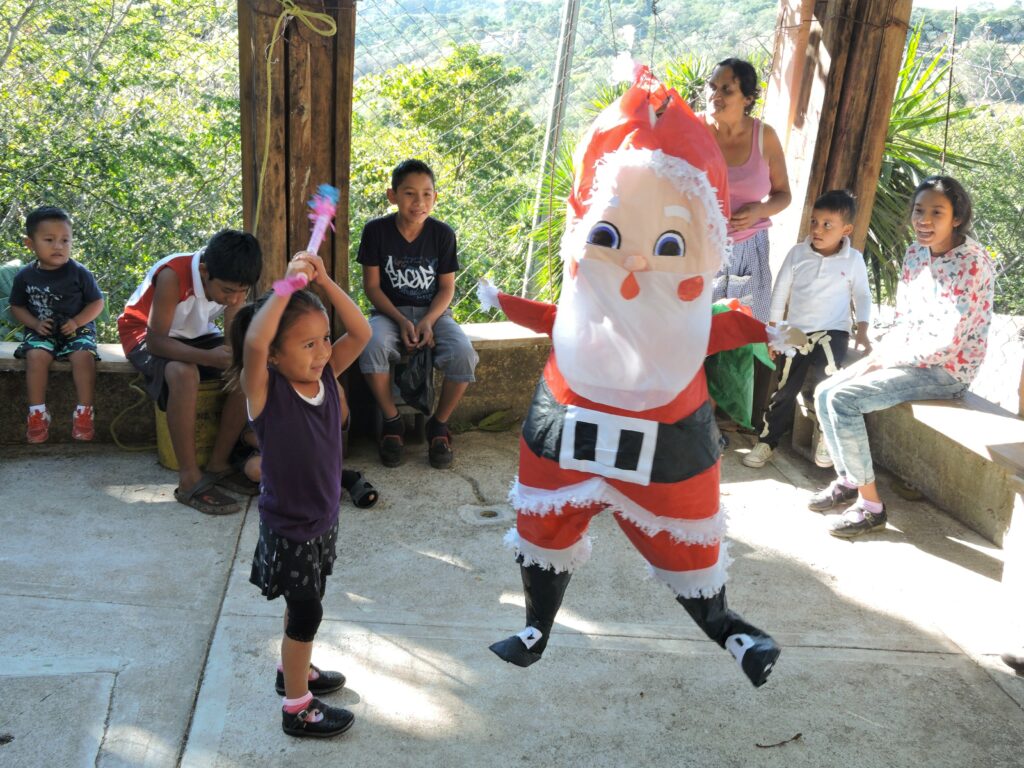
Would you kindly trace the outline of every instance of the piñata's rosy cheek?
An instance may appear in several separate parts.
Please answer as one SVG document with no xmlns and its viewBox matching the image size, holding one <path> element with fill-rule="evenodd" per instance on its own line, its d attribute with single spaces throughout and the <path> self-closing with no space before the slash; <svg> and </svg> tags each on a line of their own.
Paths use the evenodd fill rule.
<svg viewBox="0 0 1024 768">
<path fill-rule="evenodd" d="M 639 286 L 634 273 L 630 272 L 623 281 L 620 287 L 620 294 L 627 300 L 632 300 L 639 294 Z"/>
<path fill-rule="evenodd" d="M 704 282 L 702 277 L 698 276 L 681 281 L 677 289 L 677 294 L 682 301 L 692 301 L 698 298 L 702 294 L 704 286 Z"/>
</svg>

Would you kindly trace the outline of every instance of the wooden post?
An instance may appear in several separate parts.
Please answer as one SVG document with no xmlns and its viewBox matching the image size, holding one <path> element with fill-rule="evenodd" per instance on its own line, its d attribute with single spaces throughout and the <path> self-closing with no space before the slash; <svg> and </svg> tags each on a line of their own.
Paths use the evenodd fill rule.
<svg viewBox="0 0 1024 768">
<path fill-rule="evenodd" d="M 355 0 L 295 0 L 298 9 L 328 15 L 338 27 L 335 36 L 323 36 L 293 17 L 281 22 L 276 40 L 273 34 L 284 6 L 278 0 L 238 0 L 240 56 L 243 205 L 244 226 L 257 235 L 265 255 L 260 287 L 261 292 L 283 274 L 288 258 L 307 244 L 310 230 L 307 202 L 320 183 L 330 183 L 340 189 L 334 236 L 327 236 L 319 252 L 335 280 L 344 288 L 348 288 L 348 194 L 355 26 Z M 268 133 L 269 149 L 261 193 L 260 175 Z M 270 52 L 270 77 L 266 75 L 268 48 Z"/>
<path fill-rule="evenodd" d="M 880 170 L 891 106 L 909 24 L 912 0 L 781 0 L 774 61 L 766 101 L 765 120 L 778 131 L 786 151 L 795 203 L 776 220 L 773 254 L 780 261 L 796 239 L 805 235 L 814 199 L 829 188 L 849 188 L 858 198 L 858 212 L 852 238 L 854 247 L 863 250 Z"/>
</svg>

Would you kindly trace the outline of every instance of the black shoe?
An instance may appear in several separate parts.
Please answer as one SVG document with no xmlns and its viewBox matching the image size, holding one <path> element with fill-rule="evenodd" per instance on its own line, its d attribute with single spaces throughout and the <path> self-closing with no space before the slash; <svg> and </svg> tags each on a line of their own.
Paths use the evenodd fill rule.
<svg viewBox="0 0 1024 768">
<path fill-rule="evenodd" d="M 834 536 L 842 538 L 852 538 L 876 530 L 884 529 L 887 522 L 887 516 L 884 505 L 881 512 L 873 513 L 863 509 L 859 504 L 854 504 L 841 516 L 836 516 L 829 526 L 829 533 Z M 862 520 L 855 520 L 856 514 L 848 518 L 846 514 L 856 509 L 863 513 Z"/>
<path fill-rule="evenodd" d="M 439 469 L 446 469 L 452 466 L 453 458 L 453 452 L 451 446 L 449 435 L 445 434 L 440 436 L 434 437 L 430 442 L 428 453 L 429 464 L 433 467 Z"/>
<path fill-rule="evenodd" d="M 403 463 L 404 457 L 404 446 L 402 436 L 390 434 L 386 434 L 381 437 L 379 448 L 379 453 L 382 464 L 386 467 L 398 467 Z"/>
<path fill-rule="evenodd" d="M 755 687 L 761 687 L 766 681 L 782 651 L 771 637 L 766 635 L 749 635 L 743 634 L 730 636 L 726 642 L 726 646 L 738 660 L 742 670 Z"/>
<path fill-rule="evenodd" d="M 542 658 L 541 653 L 531 651 L 525 644 L 519 635 L 514 635 L 490 645 L 489 649 L 499 657 L 510 663 L 523 668 L 528 667 Z"/>
<path fill-rule="evenodd" d="M 282 728 L 285 733 L 291 736 L 324 738 L 339 735 L 348 730 L 354 724 L 354 715 L 346 709 L 327 706 L 314 697 L 305 709 L 295 714 L 288 713 L 282 710 Z M 317 723 L 306 719 L 307 715 L 311 715 L 316 712 L 322 713 L 322 718 Z"/>
<path fill-rule="evenodd" d="M 857 498 L 859 489 L 846 486 L 836 479 L 827 487 L 819 491 L 812 496 L 808 504 L 808 508 L 813 511 L 827 511 Z"/>
<path fill-rule="evenodd" d="M 316 670 L 320 674 L 317 679 L 308 681 L 308 690 L 315 695 L 329 693 L 337 690 L 345 686 L 346 678 L 342 673 L 334 671 L 323 671 L 314 665 L 310 665 L 311 670 Z M 277 695 L 285 696 L 284 676 L 282 671 L 277 670 L 275 690 Z"/>
</svg>

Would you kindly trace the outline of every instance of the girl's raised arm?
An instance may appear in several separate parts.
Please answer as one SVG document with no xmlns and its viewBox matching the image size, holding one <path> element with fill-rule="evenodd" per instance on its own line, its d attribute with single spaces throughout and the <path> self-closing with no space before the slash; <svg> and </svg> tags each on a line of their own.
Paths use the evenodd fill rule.
<svg viewBox="0 0 1024 768">
<path fill-rule="evenodd" d="M 289 302 L 290 292 L 283 295 L 275 291 L 255 313 L 245 334 L 243 349 L 243 362 L 240 377 L 240 384 L 247 401 L 249 416 L 255 419 L 262 411 L 266 401 L 268 375 L 267 366 L 272 342 L 277 334 L 281 318 Z M 293 259 L 288 266 L 285 277 L 303 273 L 308 279 L 314 270 L 307 262 Z"/>
</svg>

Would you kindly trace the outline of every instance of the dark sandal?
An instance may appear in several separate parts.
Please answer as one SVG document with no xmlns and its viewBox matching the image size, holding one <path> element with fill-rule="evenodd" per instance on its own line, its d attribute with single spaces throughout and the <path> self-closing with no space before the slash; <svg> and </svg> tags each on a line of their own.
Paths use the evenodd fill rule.
<svg viewBox="0 0 1024 768">
<path fill-rule="evenodd" d="M 381 437 L 379 448 L 379 453 L 382 464 L 386 467 L 397 467 L 401 465 L 404 457 L 404 444 L 401 436 L 393 434 L 386 434 Z"/>
<path fill-rule="evenodd" d="M 355 476 L 354 481 L 345 489 L 348 491 L 354 505 L 359 508 L 366 509 L 373 507 L 377 503 L 379 496 L 378 492 L 372 484 L 365 478 L 361 472 L 353 471 Z"/>
<path fill-rule="evenodd" d="M 234 465 L 231 468 L 215 474 L 215 484 L 227 490 L 247 496 L 254 496 L 259 494 L 259 484 L 249 479 L 244 472 L 245 459 L 241 463 Z"/>
<path fill-rule="evenodd" d="M 198 484 L 188 493 L 183 492 L 179 487 L 174 490 L 174 498 L 180 503 L 193 508 L 204 514 L 218 516 L 234 514 L 240 511 L 241 507 L 234 499 L 216 490 L 216 475 L 204 474 Z"/>
</svg>

